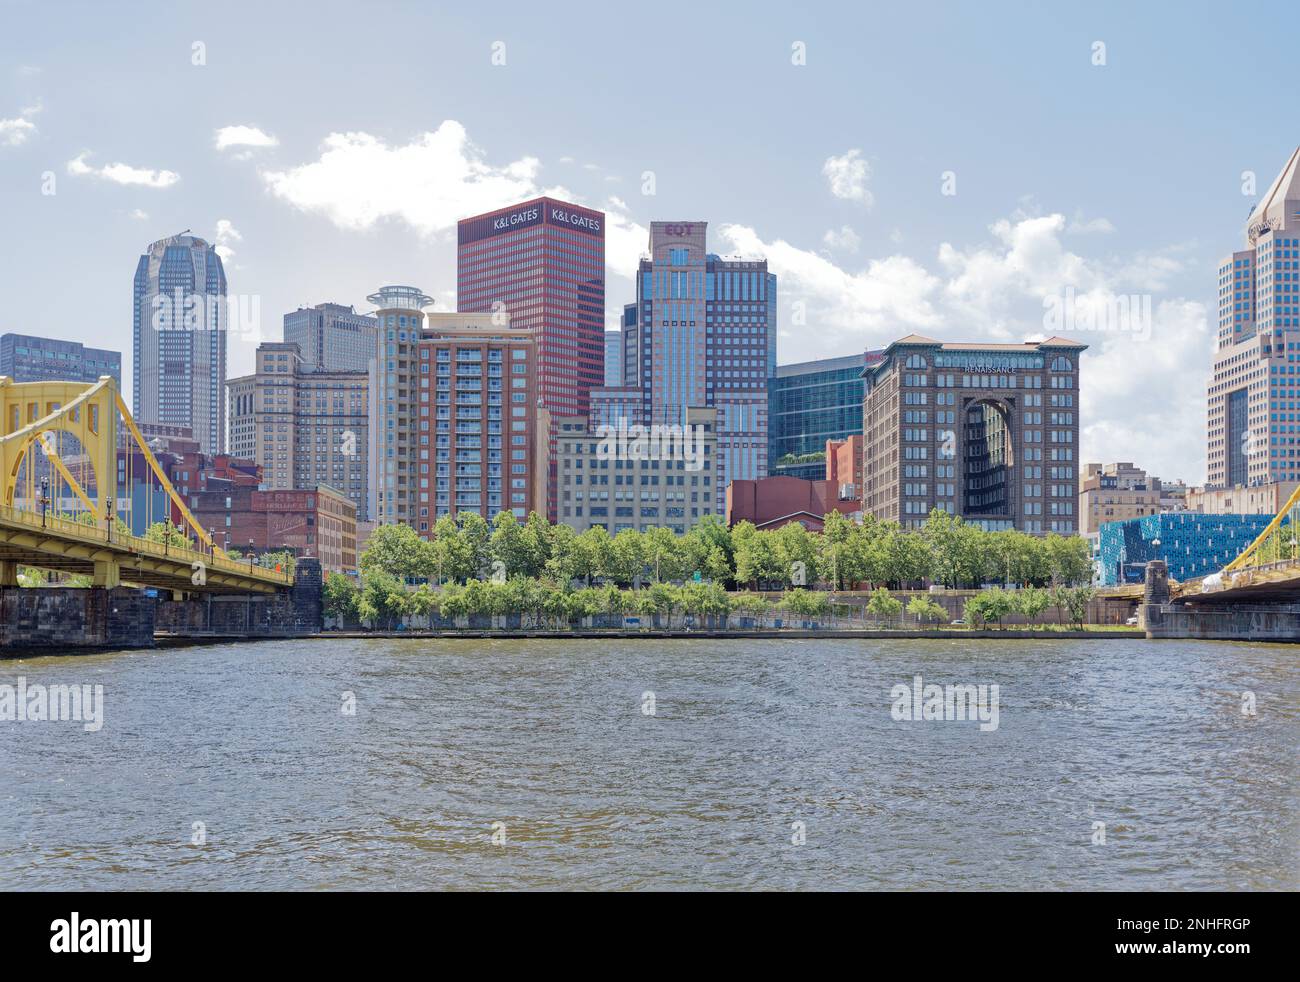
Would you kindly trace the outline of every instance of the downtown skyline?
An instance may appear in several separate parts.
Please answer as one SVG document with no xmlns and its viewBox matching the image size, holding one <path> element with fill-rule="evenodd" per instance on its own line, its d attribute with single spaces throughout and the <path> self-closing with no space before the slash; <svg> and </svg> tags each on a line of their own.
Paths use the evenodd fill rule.
<svg viewBox="0 0 1300 982">
<path fill-rule="evenodd" d="M 379 14 L 454 40 L 441 63 L 421 61 L 418 85 L 405 85 L 390 65 L 342 81 L 274 41 L 287 15 L 266 11 L 267 32 L 254 37 L 198 19 L 102 43 L 104 13 L 85 5 L 70 24 L 47 24 L 33 4 L 10 3 L 2 15 L 28 43 L 0 40 L 0 196 L 28 243 L 0 271 L 7 330 L 86 341 L 130 353 L 130 310 L 124 276 L 147 243 L 187 228 L 222 248 L 231 294 L 259 298 L 260 334 L 230 337 L 228 378 L 248 373 L 257 342 L 278 339 L 281 316 L 303 304 L 356 304 L 379 282 L 425 284 L 442 312 L 455 311 L 456 221 L 547 192 L 607 214 L 605 327 L 617 326 L 652 221 L 688 215 L 711 223 L 718 254 L 764 257 L 781 282 L 776 360 L 782 364 L 860 352 L 915 332 L 945 340 L 1013 341 L 1045 336 L 1043 298 L 1066 293 L 1151 297 L 1151 337 L 1064 331 L 1089 345 L 1081 401 L 1083 458 L 1138 457 L 1155 472 L 1199 483 L 1205 476 L 1205 388 L 1214 340 L 1211 270 L 1294 145 L 1294 138 L 1246 125 L 1247 139 L 1229 150 L 1192 139 L 1179 112 L 1150 112 L 1173 85 L 1207 111 L 1240 112 L 1215 86 L 1247 57 L 1246 40 L 1267 9 L 1215 30 L 1109 7 L 1084 15 L 1026 11 L 1023 24 L 1003 39 L 955 6 L 936 19 L 922 45 L 903 12 L 845 13 L 819 20 L 764 8 L 732 25 L 733 44 L 698 50 L 681 38 L 663 51 L 664 69 L 748 85 L 745 106 L 760 104 L 782 125 L 780 140 L 728 126 L 726 141 L 701 140 L 710 127 L 683 118 L 681 143 L 599 125 L 600 119 L 662 118 L 642 82 L 613 73 L 606 92 L 566 93 L 554 66 L 556 29 L 545 29 L 526 8 L 510 8 L 480 24 L 396 3 Z M 77 272 L 104 319 L 91 339 L 53 313 L 51 252 L 72 231 L 96 244 Z M 133 119 L 123 90 L 146 75 L 166 81 L 162 100 L 197 107 L 182 120 Z M 299 66 L 322 94 L 303 108 L 283 94 L 256 92 L 260 72 L 285 72 L 286 63 Z M 567 37 L 596 72 L 612 72 L 613 56 L 598 25 Z M 890 88 L 884 75 L 936 47 L 953 57 Z M 315 45 L 338 44 L 355 10 L 324 27 L 295 24 Z M 836 34 L 857 26 L 876 63 L 865 68 Z M 1266 90 L 1246 112 L 1265 118 L 1285 103 Z M 474 96 L 435 84 L 444 75 L 475 80 Z M 106 79 L 94 89 L 68 74 L 73 63 Z M 835 95 L 857 84 L 866 98 L 848 106 Z M 806 65 L 792 65 L 792 43 L 806 44 Z M 1096 40 L 1106 42 L 1106 65 L 1091 63 Z M 1242 194 L 1246 170 L 1256 172 L 1257 194 Z M 57 194 L 40 194 L 45 171 L 55 175 Z M 941 175 L 954 172 L 956 195 L 942 194 Z M 192 64 L 195 42 L 204 44 L 205 65 Z M 898 53 L 879 40 L 893 27 Z M 547 126 L 547 105 L 567 126 Z M 1015 47 L 1032 29 L 1034 45 Z M 667 40 L 647 23 L 649 40 Z"/>
</svg>

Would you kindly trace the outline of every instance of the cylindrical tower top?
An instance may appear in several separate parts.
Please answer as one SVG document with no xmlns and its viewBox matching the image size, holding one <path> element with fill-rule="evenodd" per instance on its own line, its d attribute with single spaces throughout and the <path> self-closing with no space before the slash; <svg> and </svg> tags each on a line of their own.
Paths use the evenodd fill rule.
<svg viewBox="0 0 1300 982">
<path fill-rule="evenodd" d="M 380 288 L 377 292 L 368 296 L 367 300 L 381 310 L 409 310 L 420 311 L 425 307 L 433 304 L 435 300 L 416 287 L 404 285 L 389 285 Z"/>
</svg>

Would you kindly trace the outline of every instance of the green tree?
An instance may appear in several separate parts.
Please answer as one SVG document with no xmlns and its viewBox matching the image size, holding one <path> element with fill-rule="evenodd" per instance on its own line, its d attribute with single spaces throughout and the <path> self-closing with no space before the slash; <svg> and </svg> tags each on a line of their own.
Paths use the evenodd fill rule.
<svg viewBox="0 0 1300 982">
<path fill-rule="evenodd" d="M 613 537 L 610 546 L 609 567 L 605 574 L 619 583 L 626 583 L 635 587 L 639 586 L 645 562 L 641 533 L 631 529 L 625 529 Z"/>
<path fill-rule="evenodd" d="M 361 573 L 380 572 L 403 581 L 426 577 L 432 574 L 436 565 L 430 544 L 421 538 L 411 526 L 404 524 L 384 524 L 374 529 L 360 558 Z"/>
<path fill-rule="evenodd" d="M 325 578 L 322 588 L 324 613 L 326 617 L 346 619 L 351 616 L 355 615 L 357 598 L 359 590 L 357 585 L 352 578 L 338 573 L 330 573 Z"/>
<path fill-rule="evenodd" d="M 801 617 L 814 618 L 824 616 L 829 612 L 830 602 L 827 593 L 796 588 L 790 591 L 782 598 L 781 606 L 791 613 Z"/>
<path fill-rule="evenodd" d="M 1031 625 L 1051 604 L 1051 594 L 1046 590 L 1033 586 L 1027 586 L 1016 592 L 1014 599 L 1016 612 L 1020 613 Z"/>
<path fill-rule="evenodd" d="M 903 603 L 892 595 L 889 590 L 883 587 L 878 587 L 870 594 L 866 607 L 867 611 L 874 616 L 888 621 L 892 621 L 899 617 L 903 609 Z"/>
<path fill-rule="evenodd" d="M 994 621 L 1001 625 L 1002 618 L 1014 609 L 1014 599 L 1009 592 L 999 587 L 995 587 L 981 591 L 967 601 L 965 609 L 967 620 L 980 625 L 984 625 Z"/>
<path fill-rule="evenodd" d="M 469 537 L 463 533 L 457 520 L 449 515 L 444 515 L 435 522 L 433 539 L 429 548 L 429 560 L 438 583 L 464 581 L 474 576 L 478 570 L 474 547 Z"/>
<path fill-rule="evenodd" d="M 147 541 L 166 545 L 170 547 L 189 547 L 193 544 L 182 527 L 165 521 L 151 524 L 146 530 L 143 538 Z"/>
<path fill-rule="evenodd" d="M 733 530 L 732 537 L 735 559 L 735 578 L 738 583 L 748 583 L 755 587 L 761 581 L 789 583 L 789 570 L 784 565 L 772 533 L 758 530 L 751 522 L 741 521 Z"/>
<path fill-rule="evenodd" d="M 604 526 L 593 526 L 578 535 L 574 545 L 576 555 L 575 574 L 583 578 L 586 583 L 590 584 L 593 578 L 613 577 L 613 551 L 612 542 Z"/>
<path fill-rule="evenodd" d="M 927 597 L 919 595 L 912 598 L 907 605 L 907 612 L 917 619 L 918 624 L 946 622 L 948 618 L 946 610 L 942 605 Z"/>
<path fill-rule="evenodd" d="M 818 545 L 816 536 L 809 533 L 805 526 L 792 520 L 773 532 L 774 541 L 779 561 L 784 570 L 782 582 L 794 584 L 795 563 L 802 564 L 803 575 L 802 582 L 796 585 L 812 586 L 818 578 Z"/>
<path fill-rule="evenodd" d="M 410 609 L 409 595 L 402 580 L 390 573 L 377 568 L 363 574 L 361 594 L 356 607 L 361 619 L 379 622 L 388 630 L 392 630 L 398 620 L 406 615 Z"/>
<path fill-rule="evenodd" d="M 1063 536 L 1052 533 L 1046 536 L 1044 542 L 1049 559 L 1051 576 L 1054 583 L 1065 585 L 1071 585 L 1087 583 L 1092 579 L 1093 566 L 1087 542 L 1079 536 Z"/>
</svg>

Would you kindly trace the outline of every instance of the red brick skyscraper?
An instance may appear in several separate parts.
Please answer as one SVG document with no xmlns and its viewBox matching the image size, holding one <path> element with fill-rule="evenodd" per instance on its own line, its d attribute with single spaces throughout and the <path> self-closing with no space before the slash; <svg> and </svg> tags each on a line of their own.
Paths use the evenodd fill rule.
<svg viewBox="0 0 1300 982">
<path fill-rule="evenodd" d="M 510 328 L 534 332 L 538 342 L 537 394 L 542 405 L 553 416 L 584 416 L 588 413 L 590 390 L 604 385 L 605 214 L 547 197 L 542 197 L 458 222 L 458 311 L 486 313 L 502 310 L 510 315 Z M 555 520 L 554 493 L 550 494 L 550 519 Z"/>
</svg>

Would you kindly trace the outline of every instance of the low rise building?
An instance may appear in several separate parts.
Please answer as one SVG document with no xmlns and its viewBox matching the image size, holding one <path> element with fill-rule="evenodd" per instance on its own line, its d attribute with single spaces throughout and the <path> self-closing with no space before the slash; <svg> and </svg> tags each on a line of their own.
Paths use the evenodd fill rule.
<svg viewBox="0 0 1300 982">
<path fill-rule="evenodd" d="M 663 526 L 681 534 L 689 530 L 703 515 L 716 514 L 716 486 L 717 410 L 710 408 L 694 408 L 686 410 L 686 425 L 643 426 L 638 423 L 594 423 L 587 417 L 555 418 L 552 423 L 556 446 L 557 497 L 560 521 L 580 532 L 599 525 L 613 535 L 625 529 L 642 530 Z"/>
<path fill-rule="evenodd" d="M 322 484 L 314 489 L 259 490 L 255 487 L 242 486 L 191 493 L 188 503 L 197 521 L 214 532 L 214 540 L 223 548 L 245 554 L 289 550 L 297 556 L 318 558 L 326 572 L 354 573 L 358 569 L 356 503 L 339 491 Z"/>
<path fill-rule="evenodd" d="M 795 521 L 811 531 L 822 531 L 825 515 L 834 510 L 855 517 L 861 517 L 860 502 L 855 496 L 841 497 L 842 486 L 836 480 L 807 480 L 782 475 L 754 480 L 735 480 L 726 489 L 726 521 L 730 527 L 747 520 L 762 530 L 770 530 Z"/>
<path fill-rule="evenodd" d="M 1287 481 L 1215 489 L 1209 488 L 1192 488 L 1186 492 L 1186 505 L 1188 510 L 1210 515 L 1240 514 L 1273 516 L 1280 512 L 1300 484 L 1300 482 Z"/>
</svg>

